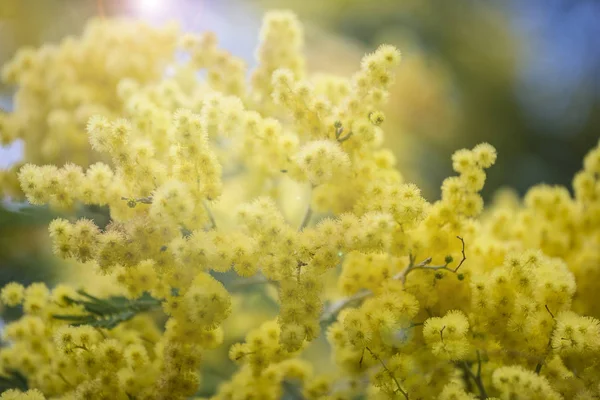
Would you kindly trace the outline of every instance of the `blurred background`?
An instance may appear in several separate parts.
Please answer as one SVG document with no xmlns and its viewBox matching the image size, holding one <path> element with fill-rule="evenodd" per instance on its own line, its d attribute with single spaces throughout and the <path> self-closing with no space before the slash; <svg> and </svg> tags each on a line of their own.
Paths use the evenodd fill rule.
<svg viewBox="0 0 600 400">
<path fill-rule="evenodd" d="M 396 153 L 400 169 L 407 180 L 417 183 L 430 201 L 438 198 L 441 180 L 452 173 L 450 157 L 454 150 L 487 141 L 499 150 L 498 162 L 490 171 L 484 195 L 487 200 L 500 186 L 510 186 L 522 194 L 532 185 L 542 182 L 569 186 L 573 174 L 580 168 L 583 156 L 600 138 L 600 2 L 596 0 L 455 0 L 451 2 L 430 0 L 73 0 L 0 0 L 0 65 L 10 59 L 20 47 L 56 42 L 66 36 L 80 33 L 88 18 L 96 16 L 130 16 L 159 24 L 168 20 L 177 20 L 185 31 L 198 32 L 208 30 L 216 32 L 222 47 L 246 59 L 251 67 L 262 13 L 268 8 L 285 8 L 294 10 L 306 26 L 309 68 L 348 75 L 357 70 L 361 56 L 384 42 L 396 45 L 403 52 L 403 62 L 397 75 L 384 127 L 389 145 Z M 0 286 L 17 277 L 24 283 L 34 280 L 54 281 L 44 227 L 53 216 L 48 210 L 24 208 L 4 200 L 0 208 Z M 19 160 L 23 145 L 18 142 L 0 149 L 0 170 Z M 14 88 L 0 85 L 0 108 L 9 111 Z"/>
</svg>

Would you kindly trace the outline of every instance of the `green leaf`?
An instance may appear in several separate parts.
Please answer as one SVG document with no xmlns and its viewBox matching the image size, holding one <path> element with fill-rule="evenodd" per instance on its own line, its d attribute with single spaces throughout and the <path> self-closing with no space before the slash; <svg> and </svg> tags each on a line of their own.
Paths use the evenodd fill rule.
<svg viewBox="0 0 600 400">
<path fill-rule="evenodd" d="M 11 369 L 7 369 L 6 372 L 9 375 L 0 375 L 0 393 L 12 389 L 16 389 L 24 392 L 29 389 L 28 384 L 28 380 L 23 374 L 16 370 Z"/>
<path fill-rule="evenodd" d="M 146 293 L 137 299 L 131 299 L 121 296 L 114 296 L 104 299 L 96 297 L 82 290 L 77 293 L 86 300 L 74 299 L 69 298 L 69 303 L 83 306 L 87 314 L 70 315 L 58 314 L 52 316 L 60 320 L 70 321 L 71 326 L 87 325 L 100 328 L 111 329 L 117 326 L 121 323 L 131 319 L 139 313 L 148 311 L 160 307 L 161 301 Z"/>
</svg>

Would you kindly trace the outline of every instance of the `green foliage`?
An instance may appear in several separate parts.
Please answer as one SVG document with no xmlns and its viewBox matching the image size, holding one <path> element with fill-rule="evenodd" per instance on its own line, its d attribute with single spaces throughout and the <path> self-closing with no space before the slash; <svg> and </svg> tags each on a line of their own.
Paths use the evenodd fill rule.
<svg viewBox="0 0 600 400">
<path fill-rule="evenodd" d="M 5 375 L 0 375 L 0 393 L 1 393 L 10 389 L 16 389 L 20 390 L 24 392 L 28 390 L 28 382 L 26 377 L 17 370 L 8 369 Z"/>
<path fill-rule="evenodd" d="M 161 304 L 160 300 L 154 298 L 148 294 L 145 294 L 139 298 L 132 300 L 122 296 L 113 296 L 106 299 L 102 299 L 91 295 L 81 289 L 78 293 L 86 300 L 68 298 L 69 303 L 83 306 L 87 314 L 77 315 L 53 315 L 54 318 L 62 320 L 69 321 L 71 326 L 89 325 L 93 327 L 112 329 L 122 322 L 129 320 L 139 313 L 149 311 L 158 308 Z"/>
</svg>

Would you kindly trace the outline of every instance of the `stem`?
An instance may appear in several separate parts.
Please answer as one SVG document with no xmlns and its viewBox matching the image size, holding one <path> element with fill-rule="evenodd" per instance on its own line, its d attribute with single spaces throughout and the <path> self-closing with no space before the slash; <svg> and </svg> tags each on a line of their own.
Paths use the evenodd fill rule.
<svg viewBox="0 0 600 400">
<path fill-rule="evenodd" d="M 476 376 L 472 371 L 468 364 L 464 360 L 462 363 L 463 368 L 469 377 L 473 380 L 476 385 L 478 389 L 480 394 L 480 398 L 483 400 L 487 399 L 488 396 L 482 381 L 481 376 L 481 359 L 479 350 L 477 350 L 477 360 L 478 364 Z"/>
<path fill-rule="evenodd" d="M 556 326 L 556 322 L 550 334 L 548 341 L 546 353 L 543 357 L 537 364 L 535 369 L 535 373 L 539 375 L 540 373 L 546 358 L 551 348 L 552 338 L 553 333 Z M 553 319 L 555 319 L 554 315 L 553 315 L 546 303 L 545 307 L 547 311 Z"/>
<path fill-rule="evenodd" d="M 393 380 L 395 383 L 397 387 L 397 391 L 399 391 L 407 400 L 409 399 L 408 394 L 408 393 L 403 390 L 399 382 L 392 372 L 388 369 L 385 363 L 373 352 L 371 350 L 369 347 L 365 347 L 368 352 L 370 353 L 373 358 L 377 360 L 381 364 L 383 368 L 389 375 Z"/>
<path fill-rule="evenodd" d="M 248 352 L 244 353 L 239 356 L 235 358 L 236 361 L 241 359 L 249 355 L 255 354 L 257 352 L 253 351 L 252 352 Z"/>
<path fill-rule="evenodd" d="M 87 347 L 79 345 L 75 345 L 74 344 L 73 349 L 80 349 L 84 350 L 88 352 L 90 352 L 90 351 Z"/>
<path fill-rule="evenodd" d="M 64 382 L 70 387 L 72 388 L 74 387 L 73 384 L 70 383 L 64 376 L 61 372 L 58 372 L 58 375 L 63 381 Z"/>
<path fill-rule="evenodd" d="M 409 258 L 410 259 L 409 266 L 402 272 L 394 276 L 394 279 L 400 279 L 404 284 L 409 273 L 415 270 L 432 270 L 430 271 L 444 270 L 448 271 L 452 273 L 457 273 L 459 269 L 463 264 L 466 259 L 465 248 L 465 243 L 462 237 L 458 236 L 456 237 L 461 241 L 462 245 L 461 254 L 462 254 L 462 258 L 456 268 L 448 268 L 449 263 L 444 265 L 434 266 L 429 266 L 433 258 L 429 257 L 417 264 L 414 264 L 414 259 L 411 255 Z"/>
<path fill-rule="evenodd" d="M 236 280 L 231 284 L 230 289 L 233 291 L 246 287 L 256 285 L 266 284 L 271 283 L 265 276 L 261 275 L 256 275 L 252 277 Z"/>
<path fill-rule="evenodd" d="M 299 389 L 293 384 L 287 380 L 283 380 L 282 383 L 283 388 L 286 393 L 293 399 L 303 400 L 304 398 L 301 393 Z"/>
<path fill-rule="evenodd" d="M 342 143 L 347 140 L 351 138 L 353 134 L 353 132 L 349 132 L 349 133 L 342 137 L 338 137 L 338 139 L 337 139 L 339 143 Z"/>
<path fill-rule="evenodd" d="M 108 338 L 107 337 L 105 333 L 98 327 L 94 327 L 94 329 L 100 333 L 103 338 L 104 339 Z"/>
<path fill-rule="evenodd" d="M 308 226 L 309 223 L 313 213 L 313 211 L 310 204 L 311 199 L 310 197 L 312 196 L 309 196 L 309 204 L 307 208 L 304 216 L 300 225 L 298 229 L 299 233 L 301 231 Z"/>
<path fill-rule="evenodd" d="M 464 363 L 458 363 L 460 364 L 456 364 L 462 369 L 463 373 L 463 374 L 462 378 L 465 384 L 465 390 L 468 394 L 469 393 L 473 391 L 473 384 L 467 371 L 468 370 L 468 366 Z"/>
<path fill-rule="evenodd" d="M 338 121 L 334 124 L 335 130 L 335 134 L 336 140 L 340 138 L 341 134 L 342 134 L 344 129 L 340 121 Z"/>
<path fill-rule="evenodd" d="M 217 225 L 213 214 L 211 210 L 208 206 L 208 204 L 204 201 L 203 200 L 203 205 L 209 217 L 211 224 L 211 226 L 209 230 L 213 230 L 217 228 Z"/>
<path fill-rule="evenodd" d="M 307 226 L 312 216 L 312 209 L 309 205 L 308 207 L 302 221 L 300 226 L 298 230 L 301 231 Z"/>
<path fill-rule="evenodd" d="M 351 304 L 358 301 L 362 300 L 374 294 L 369 290 L 364 289 L 358 292 L 353 295 L 346 298 L 340 300 L 332 304 L 326 309 L 321 318 L 319 322 L 325 323 L 336 318 L 339 313 L 345 308 Z"/>
<path fill-rule="evenodd" d="M 456 273 L 458 270 L 462 265 L 467 258 L 465 252 L 465 243 L 462 237 L 458 236 L 456 236 L 461 242 L 462 246 L 461 250 L 462 258 L 458 265 L 455 269 L 454 272 Z"/>
<path fill-rule="evenodd" d="M 129 198 L 122 196 L 121 199 L 125 201 L 132 202 L 134 202 L 129 206 L 131 207 L 135 207 L 135 204 L 138 203 L 148 204 L 152 204 L 153 198 L 152 196 L 143 197 L 139 198 Z"/>
<path fill-rule="evenodd" d="M 462 258 L 457 267 L 453 269 L 448 267 L 448 264 L 440 266 L 429 266 L 433 258 L 429 257 L 417 264 L 415 264 L 415 257 L 411 254 L 409 254 L 409 265 L 401 272 L 393 276 L 392 279 L 396 280 L 400 280 L 405 284 L 407 275 L 411 272 L 418 269 L 423 269 L 435 271 L 438 270 L 446 270 L 452 273 L 456 273 L 462 265 L 466 259 L 465 248 L 465 243 L 462 237 L 458 236 L 456 237 L 461 241 L 462 245 L 461 254 L 462 252 Z M 340 311 L 355 302 L 360 301 L 374 294 L 373 292 L 367 289 L 362 289 L 362 290 L 349 297 L 345 298 L 334 303 L 327 308 L 320 320 L 321 323 L 326 323 L 335 318 Z M 311 212 L 310 207 L 307 211 L 308 218 L 310 218 Z M 303 221 L 303 225 L 298 229 L 301 230 L 308 223 Z M 305 215 L 305 221 L 307 218 Z"/>
</svg>

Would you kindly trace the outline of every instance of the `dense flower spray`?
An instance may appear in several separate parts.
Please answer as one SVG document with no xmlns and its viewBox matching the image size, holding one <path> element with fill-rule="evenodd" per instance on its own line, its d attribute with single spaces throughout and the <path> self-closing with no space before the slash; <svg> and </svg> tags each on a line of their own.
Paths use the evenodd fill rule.
<svg viewBox="0 0 600 400">
<path fill-rule="evenodd" d="M 480 192 L 497 154 L 487 143 L 457 151 L 451 159 L 457 175 L 443 181 L 440 200 L 430 204 L 394 167 L 394 155 L 382 146 L 385 118 L 382 111 L 400 56 L 399 50 L 385 44 L 365 57 L 352 78 L 309 74 L 304 66 L 302 26 L 292 13 L 279 11 L 266 14 L 256 55 L 258 64 L 248 79 L 244 62 L 219 48 L 213 35 L 180 34 L 172 25 L 158 30 L 132 21 L 92 20 L 81 38 L 67 38 L 58 45 L 23 50 L 3 68 L 3 79 L 18 86 L 14 112 L 0 115 L 0 136 L 5 143 L 20 138 L 26 143 L 25 165 L 2 173 L 2 188 L 12 196 L 24 195 L 30 203 L 68 211 L 82 204 L 107 207 L 111 223 L 100 228 L 90 219 L 55 219 L 48 228 L 56 255 L 114 283 L 108 290 L 91 279 L 79 286 L 8 283 L 0 293 L 4 306 L 23 306 L 24 316 L 6 326 L 0 356 L 0 375 L 11 387 L 0 399 L 182 399 L 200 397 L 201 369 L 209 350 L 226 346 L 226 321 L 244 317 L 235 305 L 239 285 L 263 284 L 275 290 L 279 309 L 277 317 L 249 330 L 227 350 L 237 369 L 211 396 L 215 399 L 486 399 L 593 399 L 600 396 L 600 311 L 597 292 L 600 275 L 600 145 L 590 152 L 573 181 L 574 197 L 564 188 L 541 185 L 531 189 L 522 202 L 506 194 L 485 211 Z M 321 374 L 303 354 L 309 345 L 326 336 L 336 368 Z M 309 194 L 301 212 L 290 204 Z"/>
</svg>

